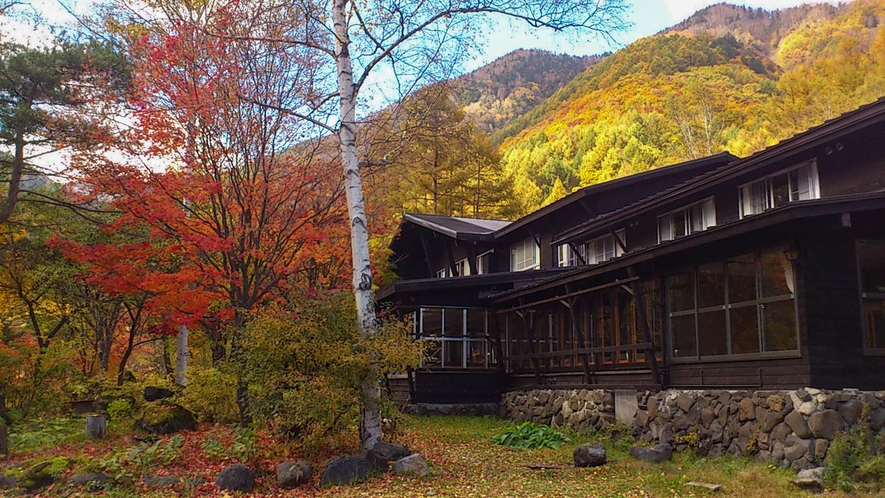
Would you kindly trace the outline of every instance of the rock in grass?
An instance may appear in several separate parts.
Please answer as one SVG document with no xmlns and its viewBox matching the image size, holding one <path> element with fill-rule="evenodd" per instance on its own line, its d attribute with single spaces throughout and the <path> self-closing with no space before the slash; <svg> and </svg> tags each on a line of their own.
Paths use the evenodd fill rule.
<svg viewBox="0 0 885 498">
<path fill-rule="evenodd" d="M 165 435 L 170 434 L 184 430 L 196 430 L 197 426 L 196 418 L 193 413 L 181 406 L 174 404 L 153 403 L 145 405 L 139 414 L 136 420 L 136 427 L 140 428 L 152 434 Z"/>
<path fill-rule="evenodd" d="M 798 473 L 797 477 L 791 481 L 794 485 L 802 489 L 813 491 L 821 491 L 823 488 L 823 477 L 826 470 L 824 467 L 818 467 L 816 468 L 803 470 Z"/>
<path fill-rule="evenodd" d="M 233 464 L 222 470 L 217 477 L 215 483 L 220 490 L 247 492 L 251 492 L 254 487 L 254 473 L 250 468 L 242 464 Z"/>
<path fill-rule="evenodd" d="M 80 486 L 92 488 L 100 487 L 104 485 L 109 481 L 109 477 L 107 475 L 100 473 L 85 473 L 81 474 L 76 474 L 69 476 L 66 480 L 66 484 L 73 486 Z"/>
<path fill-rule="evenodd" d="M 13 470 L 12 475 L 15 479 L 15 485 L 28 491 L 34 491 L 50 485 L 58 481 L 58 480 L 72 464 L 72 460 L 63 456 L 33 459 L 23 462 Z"/>
<path fill-rule="evenodd" d="M 146 475 L 143 477 L 143 481 L 146 486 L 153 487 L 168 487 L 176 485 L 180 483 L 181 481 L 179 477 L 171 475 L 167 476 L 162 476 Z"/>
<path fill-rule="evenodd" d="M 374 447 L 370 451 L 387 462 L 393 462 L 409 456 L 411 452 L 407 447 L 401 444 L 380 442 L 374 445 Z"/>
<path fill-rule="evenodd" d="M 15 487 L 17 483 L 17 479 L 13 476 L 4 474 L 5 473 L 0 472 L 0 490 L 11 489 Z"/>
<path fill-rule="evenodd" d="M 574 462 L 576 467 L 593 467 L 602 465 L 606 463 L 606 450 L 599 442 L 593 442 L 576 447 L 573 453 Z"/>
<path fill-rule="evenodd" d="M 306 462 L 300 461 L 281 462 L 277 467 L 277 480 L 278 486 L 284 489 L 292 489 L 304 484 L 311 482 L 312 472 L 312 467 Z"/>
<path fill-rule="evenodd" d="M 144 388 L 144 399 L 149 402 L 152 402 L 172 397 L 174 393 L 171 390 L 161 387 L 148 386 Z"/>
<path fill-rule="evenodd" d="M 660 462 L 668 460 L 672 457 L 672 448 L 668 445 L 659 444 L 652 447 L 638 446 L 631 446 L 628 450 L 629 454 L 635 458 L 643 461 L 656 462 Z"/>
<path fill-rule="evenodd" d="M 357 484 L 366 481 L 368 477 L 375 469 L 372 464 L 368 459 L 361 457 L 344 455 L 333 458 L 326 466 L 321 477 L 320 484 L 321 487 L 342 485 L 348 485 Z"/>
<path fill-rule="evenodd" d="M 430 473 L 428 464 L 426 462 L 419 453 L 414 453 L 394 462 L 391 467 L 393 472 L 399 475 L 409 475 L 426 476 Z"/>
</svg>

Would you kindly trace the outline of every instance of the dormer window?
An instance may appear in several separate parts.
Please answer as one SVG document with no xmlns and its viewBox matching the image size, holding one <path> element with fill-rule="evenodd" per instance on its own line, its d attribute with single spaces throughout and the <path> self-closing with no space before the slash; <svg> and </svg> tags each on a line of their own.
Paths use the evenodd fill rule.
<svg viewBox="0 0 885 498">
<path fill-rule="evenodd" d="M 759 214 L 769 209 L 780 207 L 795 201 L 820 198 L 816 160 L 812 160 L 802 164 L 740 187 L 740 203 L 741 217 Z"/>
<path fill-rule="evenodd" d="M 710 227 L 716 225 L 716 217 L 714 200 L 712 197 L 702 201 L 679 209 L 658 217 L 658 242 L 662 242 L 672 240 L 705 230 Z"/>
<path fill-rule="evenodd" d="M 573 246 L 572 244 L 563 244 L 557 247 L 557 261 L 558 267 L 570 267 L 585 264 L 586 260 L 586 245 L 582 244 Z"/>
<path fill-rule="evenodd" d="M 598 264 L 616 257 L 622 256 L 624 252 L 621 246 L 615 238 L 615 235 L 626 246 L 625 230 L 621 229 L 614 233 L 616 235 L 609 234 L 599 237 L 587 242 L 585 251 L 587 264 Z"/>
<path fill-rule="evenodd" d="M 511 271 L 521 271 L 535 269 L 539 267 L 539 248 L 532 236 L 511 246 L 510 267 Z"/>
<path fill-rule="evenodd" d="M 470 275 L 470 266 L 466 258 L 462 259 L 455 263 L 455 267 L 457 271 L 457 276 L 465 276 Z"/>
</svg>

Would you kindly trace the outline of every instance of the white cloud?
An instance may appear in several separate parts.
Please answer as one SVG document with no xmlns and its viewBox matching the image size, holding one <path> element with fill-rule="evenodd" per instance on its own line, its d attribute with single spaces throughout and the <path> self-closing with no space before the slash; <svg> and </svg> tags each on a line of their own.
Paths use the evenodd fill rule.
<svg viewBox="0 0 885 498">
<path fill-rule="evenodd" d="M 664 0 L 671 17 L 671 25 L 684 20 L 700 9 L 719 2 L 715 0 Z M 755 8 L 759 7 L 769 10 L 781 9 L 809 3 L 830 3 L 835 5 L 840 2 L 834 0 L 753 0 L 749 1 L 741 1 L 729 2 Z"/>
</svg>

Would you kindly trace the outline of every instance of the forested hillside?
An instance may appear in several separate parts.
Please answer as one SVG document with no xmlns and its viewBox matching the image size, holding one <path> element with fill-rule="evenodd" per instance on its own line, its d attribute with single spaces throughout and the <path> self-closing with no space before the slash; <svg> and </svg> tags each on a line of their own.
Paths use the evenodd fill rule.
<svg viewBox="0 0 885 498">
<path fill-rule="evenodd" d="M 803 7 L 776 13 L 718 5 L 701 12 L 667 32 L 635 42 L 584 71 L 542 103 L 511 121 L 491 136 L 500 146 L 504 171 L 510 178 L 525 213 L 553 200 L 575 188 L 726 150 L 742 157 L 885 94 L 885 0 L 859 0 L 841 7 Z"/>
</svg>

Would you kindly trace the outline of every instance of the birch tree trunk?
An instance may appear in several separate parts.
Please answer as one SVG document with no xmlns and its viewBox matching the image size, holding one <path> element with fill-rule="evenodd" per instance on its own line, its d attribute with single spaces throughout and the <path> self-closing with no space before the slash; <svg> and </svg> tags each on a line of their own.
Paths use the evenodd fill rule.
<svg viewBox="0 0 885 498">
<path fill-rule="evenodd" d="M 332 8 L 334 32 L 336 37 L 335 55 L 340 101 L 340 126 L 338 130 L 350 227 L 353 271 L 353 288 L 355 297 L 358 323 L 363 339 L 378 331 L 375 316 L 370 260 L 368 227 L 356 146 L 356 129 L 355 110 L 357 94 L 353 79 L 353 65 L 349 50 L 351 41 L 348 30 L 347 7 L 350 0 L 333 0 Z M 361 387 L 363 398 L 360 422 L 360 438 L 363 449 L 368 450 L 383 439 L 379 402 L 381 394 L 378 376 L 373 373 L 364 379 Z"/>
<path fill-rule="evenodd" d="M 188 352 L 188 336 L 189 332 L 188 327 L 181 325 L 178 330 L 176 345 L 177 347 L 175 369 L 175 383 L 180 386 L 186 386 L 187 382 L 187 370 L 188 362 L 187 358 Z"/>
</svg>

